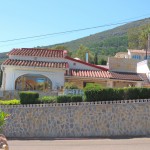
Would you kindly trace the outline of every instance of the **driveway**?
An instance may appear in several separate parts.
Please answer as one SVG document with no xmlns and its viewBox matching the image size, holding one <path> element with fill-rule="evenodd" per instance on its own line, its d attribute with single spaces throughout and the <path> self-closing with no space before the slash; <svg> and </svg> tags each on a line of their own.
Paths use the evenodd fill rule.
<svg viewBox="0 0 150 150">
<path fill-rule="evenodd" d="M 150 138 L 133 138 L 129 139 L 64 139 L 46 140 L 10 140 L 8 141 L 10 149 L 11 150 L 149 150 L 150 148 Z"/>
</svg>

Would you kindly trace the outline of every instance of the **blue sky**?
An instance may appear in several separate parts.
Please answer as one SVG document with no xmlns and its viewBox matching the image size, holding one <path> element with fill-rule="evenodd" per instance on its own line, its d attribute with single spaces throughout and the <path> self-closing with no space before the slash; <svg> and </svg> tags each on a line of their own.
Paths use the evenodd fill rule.
<svg viewBox="0 0 150 150">
<path fill-rule="evenodd" d="M 0 52 L 5 52 L 9 51 L 14 48 L 31 47 L 49 45 L 65 42 L 77 39 L 83 37 L 115 27 L 116 26 L 109 26 L 100 28 L 65 34 L 61 34 L 39 38 L 29 39 L 16 41 L 6 42 L 8 40 L 16 39 L 21 38 L 39 35 L 48 34 L 66 31 L 97 26 L 105 25 L 106 24 L 117 23 L 136 20 L 150 17 L 150 0 L 124 0 L 126 1 L 120 0 L 0 0 Z"/>
</svg>

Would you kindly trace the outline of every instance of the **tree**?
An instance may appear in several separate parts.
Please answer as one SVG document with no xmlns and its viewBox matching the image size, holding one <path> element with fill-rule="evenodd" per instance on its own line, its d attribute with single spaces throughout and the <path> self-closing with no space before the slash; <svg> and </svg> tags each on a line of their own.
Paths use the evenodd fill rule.
<svg viewBox="0 0 150 150">
<path fill-rule="evenodd" d="M 98 53 L 96 52 L 94 56 L 94 64 L 96 64 L 97 66 L 98 62 Z"/>
<path fill-rule="evenodd" d="M 101 58 L 99 62 L 100 65 L 106 65 L 107 63 L 107 61 L 105 59 Z"/>
<path fill-rule="evenodd" d="M 148 47 L 147 48 L 148 42 L 148 34 L 150 34 L 150 24 L 148 24 L 146 25 L 130 29 L 128 32 L 128 48 L 131 49 L 147 49 Z"/>
<path fill-rule="evenodd" d="M 88 54 L 89 59 L 88 57 L 88 59 L 90 63 L 93 63 L 93 55 L 89 49 L 88 48 L 88 47 L 83 46 L 85 45 L 80 45 L 78 49 L 75 54 L 75 57 L 77 57 L 84 61 L 86 61 L 86 56 L 85 58 L 86 54 L 87 52 Z"/>
<path fill-rule="evenodd" d="M 58 45 L 53 47 L 50 49 L 57 50 L 67 50 L 68 52 L 68 56 L 71 56 L 72 54 L 72 52 L 68 49 L 69 48 L 63 45 Z"/>
</svg>

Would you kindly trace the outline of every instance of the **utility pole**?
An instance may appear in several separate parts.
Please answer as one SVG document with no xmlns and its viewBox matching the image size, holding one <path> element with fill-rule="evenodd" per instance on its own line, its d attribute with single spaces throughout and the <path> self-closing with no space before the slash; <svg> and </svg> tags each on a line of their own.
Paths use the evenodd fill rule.
<svg viewBox="0 0 150 150">
<path fill-rule="evenodd" d="M 147 48 L 149 52 L 150 48 L 150 33 L 148 33 L 148 48 Z"/>
<path fill-rule="evenodd" d="M 148 33 L 148 39 L 146 52 L 146 59 L 147 61 L 147 56 L 148 52 L 150 49 L 150 33 Z"/>
</svg>

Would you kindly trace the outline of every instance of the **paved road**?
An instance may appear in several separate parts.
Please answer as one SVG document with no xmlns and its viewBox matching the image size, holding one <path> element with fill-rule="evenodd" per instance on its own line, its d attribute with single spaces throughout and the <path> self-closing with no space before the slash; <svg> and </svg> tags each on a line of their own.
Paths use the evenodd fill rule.
<svg viewBox="0 0 150 150">
<path fill-rule="evenodd" d="M 150 150 L 150 138 L 133 138 L 131 139 L 82 139 L 58 140 L 10 140 L 8 141 L 10 148 L 10 150 Z"/>
</svg>

